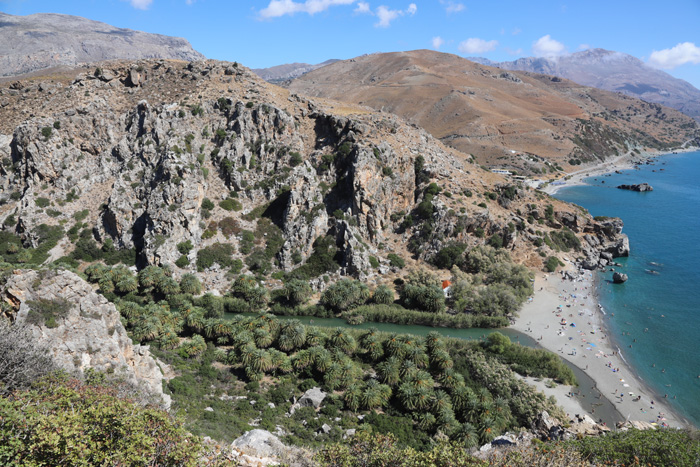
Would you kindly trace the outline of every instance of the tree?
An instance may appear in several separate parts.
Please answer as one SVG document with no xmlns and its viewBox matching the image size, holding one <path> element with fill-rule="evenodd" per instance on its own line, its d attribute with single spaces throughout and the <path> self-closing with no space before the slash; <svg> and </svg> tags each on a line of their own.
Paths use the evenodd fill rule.
<svg viewBox="0 0 700 467">
<path fill-rule="evenodd" d="M 377 304 L 389 305 L 393 303 L 395 299 L 393 290 L 385 285 L 379 285 L 375 290 L 372 297 L 372 301 Z"/>
<path fill-rule="evenodd" d="M 292 279 L 286 283 L 284 287 L 284 293 L 287 300 L 292 306 L 302 305 L 310 299 L 312 292 L 308 282 L 298 279 Z"/>
<path fill-rule="evenodd" d="M 15 390 L 26 389 L 36 380 L 54 371 L 55 367 L 46 348 L 37 344 L 31 335 L 31 331 L 27 327 L 18 324 L 12 325 L 4 318 L 0 317 L 0 396 Z"/>
<path fill-rule="evenodd" d="M 193 274 L 184 274 L 180 281 L 180 288 L 182 292 L 187 294 L 194 295 L 199 295 L 201 292 L 201 283 L 197 277 Z"/>
<path fill-rule="evenodd" d="M 338 313 L 355 308 L 363 304 L 369 299 L 370 295 L 369 289 L 365 284 L 355 280 L 343 279 L 328 287 L 321 296 L 320 303 L 325 307 Z"/>
</svg>

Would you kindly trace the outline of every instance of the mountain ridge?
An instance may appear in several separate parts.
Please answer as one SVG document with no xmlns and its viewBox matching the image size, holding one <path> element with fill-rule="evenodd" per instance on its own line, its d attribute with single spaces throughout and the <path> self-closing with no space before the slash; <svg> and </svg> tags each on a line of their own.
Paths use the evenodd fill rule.
<svg viewBox="0 0 700 467">
<path fill-rule="evenodd" d="M 363 56 L 329 65 L 295 79 L 289 86 L 292 91 L 314 97 L 326 97 L 368 106 L 381 111 L 393 112 L 424 128 L 443 142 L 467 154 L 473 154 L 480 163 L 523 173 L 537 173 L 544 169 L 549 171 L 548 162 L 563 167 L 584 164 L 595 164 L 610 156 L 634 150 L 663 149 L 678 146 L 697 137 L 697 122 L 677 111 L 622 95 L 580 85 L 561 78 L 484 66 L 454 55 L 425 50 Z"/>
<path fill-rule="evenodd" d="M 624 53 L 597 48 L 578 52 L 554 58 L 536 57 L 520 58 L 514 61 L 496 62 L 480 57 L 468 57 L 468 59 L 482 64 L 508 70 L 514 70 L 551 75 L 569 79 L 580 84 L 615 92 L 619 92 L 648 101 L 674 108 L 700 121 L 700 91 L 686 81 L 676 78 L 661 70 L 652 67 L 635 57 Z"/>
<path fill-rule="evenodd" d="M 191 61 L 205 59 L 203 55 L 193 49 L 189 42 L 185 39 L 115 27 L 105 23 L 75 16 L 52 13 L 42 13 L 25 16 L 16 16 L 0 12 L 0 43 L 5 44 L 0 54 L 0 76 L 16 76 L 58 66 L 72 66 L 82 63 L 89 63 L 112 59 L 134 59 L 157 58 Z"/>
</svg>

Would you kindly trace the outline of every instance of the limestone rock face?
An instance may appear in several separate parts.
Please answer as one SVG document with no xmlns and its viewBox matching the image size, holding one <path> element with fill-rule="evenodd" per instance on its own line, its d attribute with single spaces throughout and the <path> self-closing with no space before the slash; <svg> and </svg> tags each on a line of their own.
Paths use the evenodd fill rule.
<svg viewBox="0 0 700 467">
<path fill-rule="evenodd" d="M 73 273 L 65 270 L 49 271 L 16 270 L 8 279 L 3 290 L 3 299 L 16 308 L 16 322 L 28 324 L 36 341 L 47 346 L 56 364 L 68 371 L 82 373 L 89 368 L 111 373 L 124 377 L 128 382 L 143 386 L 150 392 L 161 397 L 165 405 L 169 406 L 170 398 L 162 392 L 162 372 L 150 354 L 148 346 L 133 345 L 122 324 L 116 307 L 94 291 L 89 284 Z"/>
<path fill-rule="evenodd" d="M 328 395 L 318 387 L 314 387 L 306 391 L 298 401 L 299 406 L 304 407 L 312 407 L 318 409 L 325 398 Z"/>
</svg>

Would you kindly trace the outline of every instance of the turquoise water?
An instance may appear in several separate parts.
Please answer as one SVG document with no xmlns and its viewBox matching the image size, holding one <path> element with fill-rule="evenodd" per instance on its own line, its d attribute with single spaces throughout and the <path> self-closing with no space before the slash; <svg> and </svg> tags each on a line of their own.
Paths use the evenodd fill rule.
<svg viewBox="0 0 700 467">
<path fill-rule="evenodd" d="M 623 231 L 630 237 L 631 257 L 615 259 L 624 266 L 615 268 L 629 275 L 629 281 L 621 286 L 610 283 L 612 272 L 600 273 L 598 279 L 599 299 L 607 312 L 607 321 L 613 336 L 626 359 L 645 382 L 660 397 L 667 395 L 670 403 L 696 426 L 700 426 L 700 152 L 659 156 L 652 165 L 644 165 L 638 170 L 626 170 L 621 173 L 587 179 L 588 185 L 561 189 L 555 197 L 586 207 L 593 216 L 617 216 L 624 221 Z M 654 192 L 642 193 L 616 189 L 618 184 L 635 184 L 645 182 L 653 186 Z"/>
</svg>

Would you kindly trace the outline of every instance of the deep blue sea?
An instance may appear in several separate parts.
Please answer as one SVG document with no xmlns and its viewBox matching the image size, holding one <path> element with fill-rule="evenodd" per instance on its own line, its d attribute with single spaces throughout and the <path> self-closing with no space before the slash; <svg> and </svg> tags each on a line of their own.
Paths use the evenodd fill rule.
<svg viewBox="0 0 700 467">
<path fill-rule="evenodd" d="M 598 288 L 600 301 L 607 313 L 607 324 L 624 357 L 646 384 L 661 397 L 668 394 L 668 401 L 696 427 L 700 427 L 700 152 L 660 156 L 649 165 L 603 176 L 589 178 L 585 186 L 562 188 L 555 197 L 583 206 L 594 216 L 619 216 L 624 222 L 623 232 L 630 237 L 631 257 L 615 259 L 624 265 L 616 269 L 629 275 L 628 283 L 617 285 L 611 283 L 612 272 L 599 273 Z M 642 193 L 616 189 L 618 184 L 635 184 L 644 182 L 651 184 L 655 191 Z"/>
</svg>

